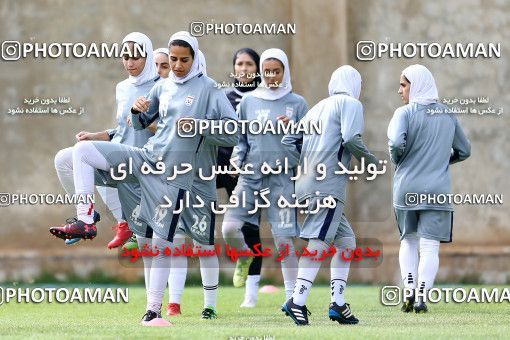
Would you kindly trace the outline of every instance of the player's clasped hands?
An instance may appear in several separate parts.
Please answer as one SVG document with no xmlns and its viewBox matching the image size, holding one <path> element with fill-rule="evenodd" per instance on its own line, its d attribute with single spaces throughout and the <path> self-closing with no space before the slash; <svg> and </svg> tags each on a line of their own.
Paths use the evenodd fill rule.
<svg viewBox="0 0 510 340">
<path fill-rule="evenodd" d="M 289 123 L 290 119 L 288 116 L 284 115 L 281 115 L 277 117 L 277 119 L 283 121 L 284 124 L 287 125 Z"/>
<path fill-rule="evenodd" d="M 139 112 L 148 112 L 151 101 L 146 99 L 144 96 L 142 96 L 138 98 L 133 105 L 133 109 Z"/>
<path fill-rule="evenodd" d="M 75 136 L 78 141 L 93 140 L 98 140 L 97 135 L 97 133 L 92 133 L 84 131 L 81 131 Z"/>
</svg>

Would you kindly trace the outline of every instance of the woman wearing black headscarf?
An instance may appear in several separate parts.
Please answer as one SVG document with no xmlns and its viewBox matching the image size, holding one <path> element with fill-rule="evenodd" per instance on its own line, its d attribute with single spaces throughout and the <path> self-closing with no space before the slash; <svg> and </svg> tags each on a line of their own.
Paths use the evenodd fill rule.
<svg viewBox="0 0 510 340">
<path fill-rule="evenodd" d="M 226 88 L 226 94 L 232 106 L 236 109 L 244 95 L 256 89 L 261 82 L 259 66 L 260 57 L 252 48 L 242 48 L 235 53 L 233 58 L 234 76 L 234 86 Z M 254 258 L 250 266 L 246 286 L 245 297 L 241 307 L 252 308 L 256 306 L 258 295 L 258 291 L 262 262 L 262 257 L 259 256 Z M 246 243 L 252 250 L 256 244 L 261 244 L 259 228 L 251 223 L 245 223 L 242 229 L 243 235 Z M 237 177 L 233 177 L 225 174 L 221 174 L 217 176 L 217 188 L 224 188 L 230 197 L 237 183 Z M 232 147 L 220 147 L 218 154 L 218 166 L 230 165 L 230 159 L 233 149 Z"/>
</svg>

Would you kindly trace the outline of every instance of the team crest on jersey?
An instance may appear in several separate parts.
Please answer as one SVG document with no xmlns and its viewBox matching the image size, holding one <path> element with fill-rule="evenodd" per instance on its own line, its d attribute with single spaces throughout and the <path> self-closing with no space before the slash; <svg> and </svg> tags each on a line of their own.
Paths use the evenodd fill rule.
<svg viewBox="0 0 510 340">
<path fill-rule="evenodd" d="M 185 105 L 187 106 L 191 106 L 193 103 L 195 97 L 191 95 L 188 95 L 185 99 Z"/>
<path fill-rule="evenodd" d="M 292 107 L 286 107 L 286 116 L 290 118 L 293 115 L 294 111 Z"/>
<path fill-rule="evenodd" d="M 256 119 L 261 122 L 264 123 L 268 120 L 270 112 L 270 110 L 268 109 L 258 109 L 260 110 L 255 110 L 255 115 L 256 113 L 257 117 Z"/>
</svg>

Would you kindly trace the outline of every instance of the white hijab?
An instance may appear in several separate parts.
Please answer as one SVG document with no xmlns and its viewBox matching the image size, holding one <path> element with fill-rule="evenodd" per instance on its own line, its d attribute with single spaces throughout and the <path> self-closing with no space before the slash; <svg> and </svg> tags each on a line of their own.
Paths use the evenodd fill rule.
<svg viewBox="0 0 510 340">
<path fill-rule="evenodd" d="M 169 55 L 169 51 L 168 48 L 159 48 L 155 50 L 154 51 L 154 56 L 159 53 L 160 53 L 164 54 L 168 56 Z"/>
<path fill-rule="evenodd" d="M 276 89 L 272 89 L 268 88 L 263 76 L 260 85 L 252 93 L 253 96 L 263 99 L 268 100 L 278 100 L 292 91 L 290 71 L 287 55 L 280 49 L 275 48 L 271 48 L 264 51 L 260 58 L 260 69 L 263 75 L 263 62 L 268 59 L 273 58 L 279 60 L 283 64 L 284 68 L 284 73 L 282 82 L 281 86 Z"/>
<path fill-rule="evenodd" d="M 424 66 L 419 64 L 415 64 L 410 66 L 403 70 L 402 74 L 410 81 L 409 103 L 416 103 L 426 105 L 437 102 L 438 98 L 438 93 L 435 81 L 433 76 L 431 72 Z"/>
<path fill-rule="evenodd" d="M 345 93 L 350 96 L 354 98 L 359 100 L 361 89 L 361 85 L 362 81 L 360 73 L 356 69 L 349 65 L 343 65 L 333 72 L 328 87 L 328 91 L 330 96 L 341 93 Z"/>
<path fill-rule="evenodd" d="M 206 66 L 207 68 L 205 56 L 201 50 L 199 50 L 198 57 L 200 66 L 202 70 L 202 72 L 206 77 L 207 75 L 207 73 Z"/>
<path fill-rule="evenodd" d="M 169 77 L 170 80 L 176 83 L 182 84 L 196 76 L 204 72 L 205 62 L 205 57 L 202 64 L 200 61 L 201 57 L 200 56 L 201 53 L 199 49 L 198 41 L 195 37 L 190 35 L 188 31 L 181 31 L 172 35 L 170 39 L 168 44 L 170 49 L 171 42 L 177 40 L 181 40 L 187 42 L 191 47 L 194 53 L 193 63 L 190 70 L 186 76 L 182 77 L 178 77 L 172 72 L 170 72 Z"/>
<path fill-rule="evenodd" d="M 129 80 L 133 85 L 138 86 L 143 84 L 156 78 L 157 74 L 153 53 L 153 49 L 151 41 L 145 34 L 138 32 L 130 33 L 123 39 L 122 44 L 129 42 L 132 42 L 145 47 L 146 57 L 144 68 L 141 73 L 137 76 L 129 76 Z"/>
</svg>

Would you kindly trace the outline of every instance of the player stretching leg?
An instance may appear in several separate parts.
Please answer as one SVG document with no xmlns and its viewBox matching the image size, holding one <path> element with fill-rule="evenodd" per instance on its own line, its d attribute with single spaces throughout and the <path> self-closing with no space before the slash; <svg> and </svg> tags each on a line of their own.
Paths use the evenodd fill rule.
<svg viewBox="0 0 510 340">
<path fill-rule="evenodd" d="M 156 133 L 142 149 L 121 144 L 95 141 L 82 141 L 75 146 L 73 152 L 73 164 L 75 189 L 78 194 L 89 195 L 93 192 L 94 168 L 108 171 L 121 165 L 131 164 L 132 173 L 118 178 L 123 182 L 134 180 L 140 182 L 141 190 L 140 219 L 150 225 L 154 232 L 151 246 L 160 249 L 171 246 L 181 209 L 179 203 L 186 191 L 190 190 L 193 183 L 193 173 L 176 173 L 185 162 L 195 168 L 196 156 L 204 137 L 212 133 L 204 130 L 200 135 L 181 137 L 177 132 L 182 126 L 179 122 L 180 118 L 218 120 L 225 114 L 217 104 L 218 93 L 224 94 L 215 87 L 216 82 L 202 74 L 198 61 L 194 56 L 198 53 L 198 41 L 187 32 L 177 32 L 169 41 L 172 73 L 168 80 L 156 84 L 147 96 L 138 98 L 132 108 L 132 121 L 134 129 L 145 129 L 159 117 Z M 147 310 L 142 321 L 144 325 L 169 325 L 161 316 L 160 312 L 166 284 L 170 270 L 169 258 L 162 255 L 153 258 L 150 273 Z M 65 226 L 64 231 L 70 236 L 84 238 L 96 233 L 93 221 L 91 204 L 78 204 L 77 209 L 78 221 Z M 142 166 L 159 170 L 152 176 L 142 172 Z M 229 106 L 228 116 L 235 120 L 235 114 Z M 164 174 L 160 173 L 161 165 L 167 170 Z M 174 202 L 169 208 L 167 202 Z"/>
<path fill-rule="evenodd" d="M 129 127 L 128 119 L 132 102 L 139 96 L 147 94 L 159 79 L 152 62 L 152 46 L 145 44 L 149 57 L 143 58 L 132 55 L 135 58 L 124 58 L 123 63 L 129 77 L 116 85 L 117 127 L 102 132 L 92 133 L 82 131 L 76 135 L 77 141 L 94 140 L 102 140 L 134 146 L 142 147 L 153 134 L 149 129 L 136 131 Z M 108 248 L 114 248 L 123 244 L 132 234 L 127 222 L 123 215 L 123 210 L 116 186 L 118 184 L 106 173 L 96 169 L 95 174 L 95 181 L 97 185 L 97 189 L 106 205 L 118 221 L 115 238 L 108 244 Z M 55 166 L 59 180 L 68 194 L 75 194 L 73 175 L 73 148 L 66 148 L 58 152 L 55 157 Z M 123 39 L 123 43 L 131 46 L 135 43 L 142 44 L 150 41 L 146 36 L 140 33 L 134 32 L 129 34 Z M 78 242 L 82 238 L 71 238 L 64 240 L 68 245 Z M 94 223 L 99 222 L 99 214 L 95 213 Z M 137 191 L 136 184 L 130 184 L 131 190 Z M 58 234 L 59 229 L 52 229 Z M 68 223 L 77 219 L 69 219 Z"/>
</svg>

